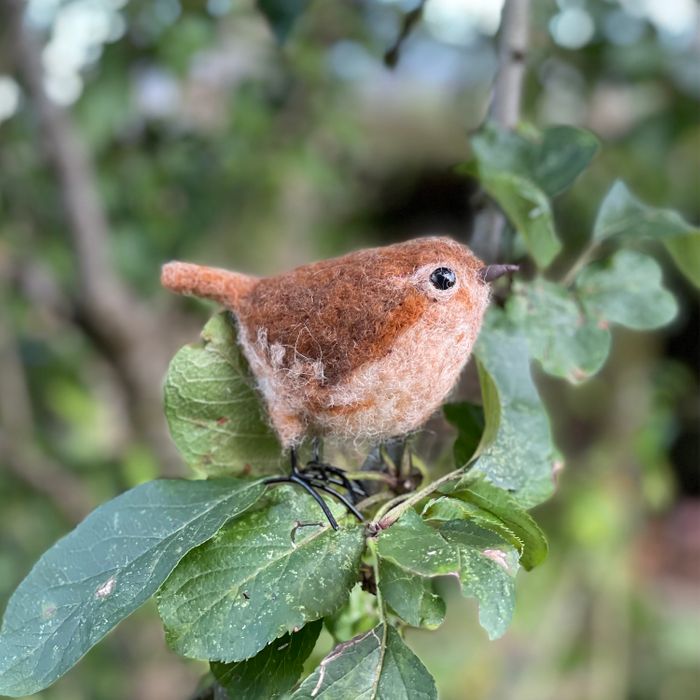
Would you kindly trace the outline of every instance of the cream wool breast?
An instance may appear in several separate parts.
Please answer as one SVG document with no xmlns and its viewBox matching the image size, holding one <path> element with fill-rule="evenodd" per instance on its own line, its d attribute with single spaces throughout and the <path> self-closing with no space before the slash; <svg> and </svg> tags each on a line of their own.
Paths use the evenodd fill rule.
<svg viewBox="0 0 700 700">
<path fill-rule="evenodd" d="M 469 357 L 479 329 L 467 313 L 444 316 L 437 307 L 431 307 L 426 313 L 427 323 L 416 324 L 396 339 L 394 347 L 386 357 L 361 366 L 343 383 L 327 391 L 327 404 L 330 410 L 319 410 L 313 418 L 312 426 L 321 434 L 331 434 L 347 440 L 360 439 L 380 440 L 414 431 L 441 405 L 455 385 Z M 488 303 L 489 296 L 487 287 L 480 285 L 472 291 L 479 312 L 483 313 Z M 352 411 L 339 411 L 333 409 L 357 406 L 362 410 Z M 425 382 L 425 375 L 430 375 L 431 381 Z"/>
</svg>

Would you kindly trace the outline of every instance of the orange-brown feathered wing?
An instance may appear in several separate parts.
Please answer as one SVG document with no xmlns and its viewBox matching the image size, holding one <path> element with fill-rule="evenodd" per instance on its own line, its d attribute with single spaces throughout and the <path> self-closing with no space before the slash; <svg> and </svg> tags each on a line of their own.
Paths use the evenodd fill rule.
<svg viewBox="0 0 700 700">
<path fill-rule="evenodd" d="M 418 321 L 428 301 L 405 279 L 413 267 L 413 261 L 403 261 L 387 254 L 384 249 L 362 250 L 340 258 L 303 266 L 283 275 L 266 279 L 242 299 L 238 311 L 239 321 L 245 325 L 249 337 L 254 339 L 259 329 L 264 329 L 269 345 L 278 344 L 292 352 L 285 352 L 285 361 L 291 363 L 300 359 L 323 363 L 325 383 L 331 385 L 340 381 L 366 362 L 385 356 L 390 351 L 396 336 Z"/>
</svg>

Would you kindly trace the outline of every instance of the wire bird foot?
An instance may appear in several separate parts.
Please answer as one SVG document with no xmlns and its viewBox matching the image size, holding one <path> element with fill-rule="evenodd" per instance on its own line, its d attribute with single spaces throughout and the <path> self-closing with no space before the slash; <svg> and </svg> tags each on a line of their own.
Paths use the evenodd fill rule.
<svg viewBox="0 0 700 700">
<path fill-rule="evenodd" d="M 365 519 L 354 505 L 368 494 L 360 483 L 349 479 L 341 468 L 326 464 L 315 458 L 308 462 L 304 469 L 299 468 L 296 450 L 290 450 L 291 474 L 287 476 L 271 477 L 265 480 L 266 484 L 286 483 L 298 485 L 312 496 L 322 510 L 332 528 L 336 531 L 340 528 L 329 507 L 319 492 L 327 493 L 344 505 L 346 509 L 356 517 L 361 523 Z M 332 486 L 346 489 L 347 495 L 341 493 Z"/>
</svg>

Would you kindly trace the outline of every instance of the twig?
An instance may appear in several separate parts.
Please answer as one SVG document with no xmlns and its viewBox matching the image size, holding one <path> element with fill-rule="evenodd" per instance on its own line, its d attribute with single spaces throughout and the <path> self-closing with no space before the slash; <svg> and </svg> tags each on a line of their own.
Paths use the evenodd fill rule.
<svg viewBox="0 0 700 700">
<path fill-rule="evenodd" d="M 598 250 L 598 245 L 595 243 L 591 243 L 585 248 L 569 269 L 564 275 L 561 280 L 561 284 L 566 287 L 570 287 L 575 281 L 580 271 L 593 260 Z"/>
<path fill-rule="evenodd" d="M 367 510 L 380 503 L 393 499 L 391 492 L 387 491 L 381 491 L 371 495 L 359 502 L 357 505 L 358 510 L 363 511 Z"/>
<path fill-rule="evenodd" d="M 385 625 L 384 633 L 386 634 L 386 621 L 387 613 L 380 585 L 379 557 L 377 551 L 377 543 L 373 540 L 368 540 L 368 548 L 372 556 L 372 566 L 374 574 L 374 584 L 378 615 L 380 619 Z"/>
<path fill-rule="evenodd" d="M 426 0 L 420 0 L 416 7 L 404 15 L 401 27 L 398 35 L 393 46 L 386 51 L 384 57 L 384 64 L 390 68 L 394 68 L 398 63 L 403 45 L 412 32 L 414 28 L 421 18 Z"/>
<path fill-rule="evenodd" d="M 504 6 L 501 32 L 499 44 L 499 71 L 494 84 L 494 94 L 491 109 L 491 118 L 502 127 L 508 129 L 514 128 L 519 122 L 526 65 L 525 63 L 529 40 L 529 20 L 530 0 L 507 0 Z"/>
<path fill-rule="evenodd" d="M 530 0 L 506 0 L 503 11 L 499 45 L 499 68 L 494 82 L 493 97 L 488 117 L 503 129 L 512 129 L 519 121 L 526 64 L 525 63 L 529 38 L 529 18 Z M 472 247 L 486 263 L 497 262 L 501 250 L 502 237 L 505 224 L 505 216 L 490 202 L 476 215 L 471 242 Z"/>
<path fill-rule="evenodd" d="M 19 445 L 15 437 L 11 441 L 0 433 L 0 461 L 5 468 L 26 485 L 49 500 L 70 524 L 77 524 L 91 511 L 94 504 L 85 491 L 82 481 L 63 469 L 58 463 L 49 459 L 29 443 Z"/>
<path fill-rule="evenodd" d="M 465 471 L 464 467 L 461 467 L 432 482 L 425 487 L 417 491 L 399 496 L 385 504 L 377 513 L 373 522 L 369 524 L 368 528 L 370 532 L 378 532 L 391 526 L 410 508 L 445 484 L 464 475 Z"/>
<path fill-rule="evenodd" d="M 93 503 L 80 480 L 42 453 L 37 446 L 38 441 L 35 433 L 33 413 L 23 365 L 19 356 L 16 342 L 8 323 L 0 323 L 0 412 L 0 463 L 17 478 L 48 499 L 70 523 L 77 523 L 91 510 Z M 0 260 L 0 301 L 5 297 L 7 271 Z"/>
<path fill-rule="evenodd" d="M 38 126 L 48 162 L 54 171 L 68 222 L 77 269 L 79 288 L 76 302 L 80 322 L 95 341 L 96 346 L 114 366 L 127 392 L 133 427 L 151 447 L 161 462 L 165 473 L 174 474 L 178 472 L 179 459 L 167 434 L 163 417 L 160 381 L 165 369 L 169 352 L 169 325 L 154 317 L 115 273 L 109 258 L 109 225 L 97 189 L 97 178 L 87 152 L 68 111 L 51 100 L 45 92 L 40 48 L 36 38 L 23 23 L 24 3 L 19 0 L 7 0 L 4 7 L 11 34 L 16 43 L 16 62 L 27 88 L 30 101 L 38 116 Z"/>
</svg>

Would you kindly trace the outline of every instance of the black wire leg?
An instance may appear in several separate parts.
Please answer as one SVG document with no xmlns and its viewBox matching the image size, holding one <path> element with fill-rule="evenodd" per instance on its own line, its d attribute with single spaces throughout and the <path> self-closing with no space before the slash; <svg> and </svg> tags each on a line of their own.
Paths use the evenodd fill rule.
<svg viewBox="0 0 700 700">
<path fill-rule="evenodd" d="M 356 503 L 358 499 L 366 498 L 367 494 L 363 486 L 358 482 L 349 479 L 342 468 L 314 460 L 306 464 L 304 471 L 305 474 L 310 472 L 319 480 L 343 487 L 347 490 L 353 503 Z M 330 478 L 328 474 L 334 475 L 337 479 Z"/>
<path fill-rule="evenodd" d="M 265 484 L 285 483 L 296 484 L 302 488 L 310 494 L 321 508 L 329 523 L 334 530 L 338 530 L 339 526 L 330 509 L 322 497 L 308 481 L 308 480 L 299 469 L 296 449 L 292 448 L 290 452 L 291 472 L 290 476 L 282 477 L 271 477 L 265 480 Z"/>
<path fill-rule="evenodd" d="M 346 488 L 346 484 L 342 480 L 328 476 L 324 477 L 322 476 L 314 476 L 312 473 L 311 477 L 319 482 L 327 485 L 331 485 L 335 487 Z M 353 488 L 353 490 L 349 492 L 351 495 L 351 502 L 356 503 L 366 497 L 359 488 Z"/>
<path fill-rule="evenodd" d="M 312 496 L 321 508 L 329 523 L 334 530 L 340 529 L 329 507 L 318 491 L 323 491 L 339 501 L 362 523 L 363 517 L 355 506 L 356 500 L 367 495 L 364 489 L 360 484 L 356 484 L 346 476 L 342 469 L 321 462 L 318 448 L 315 444 L 314 451 L 314 459 L 308 463 L 306 469 L 299 469 L 297 454 L 294 448 L 290 451 L 291 474 L 287 476 L 271 477 L 265 480 L 266 484 L 284 483 L 295 484 L 301 487 Z M 347 497 L 329 486 L 330 484 L 346 489 L 348 493 Z"/>
<path fill-rule="evenodd" d="M 286 477 L 271 477 L 265 480 L 265 484 L 284 483 L 296 484 L 301 487 L 311 495 L 321 508 L 329 523 L 334 530 L 339 530 L 338 524 L 325 501 L 317 492 L 313 486 L 302 478 L 295 474 Z"/>
<path fill-rule="evenodd" d="M 351 501 L 350 501 L 340 493 L 322 483 L 315 480 L 310 480 L 309 482 L 312 487 L 319 489 L 331 495 L 341 502 L 346 508 L 350 512 L 361 522 L 363 522 L 364 518 Z"/>
<path fill-rule="evenodd" d="M 315 472 L 320 480 L 345 488 L 351 496 L 352 503 L 357 503 L 356 498 L 362 499 L 368 496 L 363 484 L 359 481 L 350 480 L 345 474 L 345 470 L 327 463 L 323 459 L 323 443 L 321 438 L 317 436 L 312 439 L 312 457 L 305 467 L 304 472 Z M 336 475 L 337 479 L 330 478 L 328 474 Z"/>
</svg>

